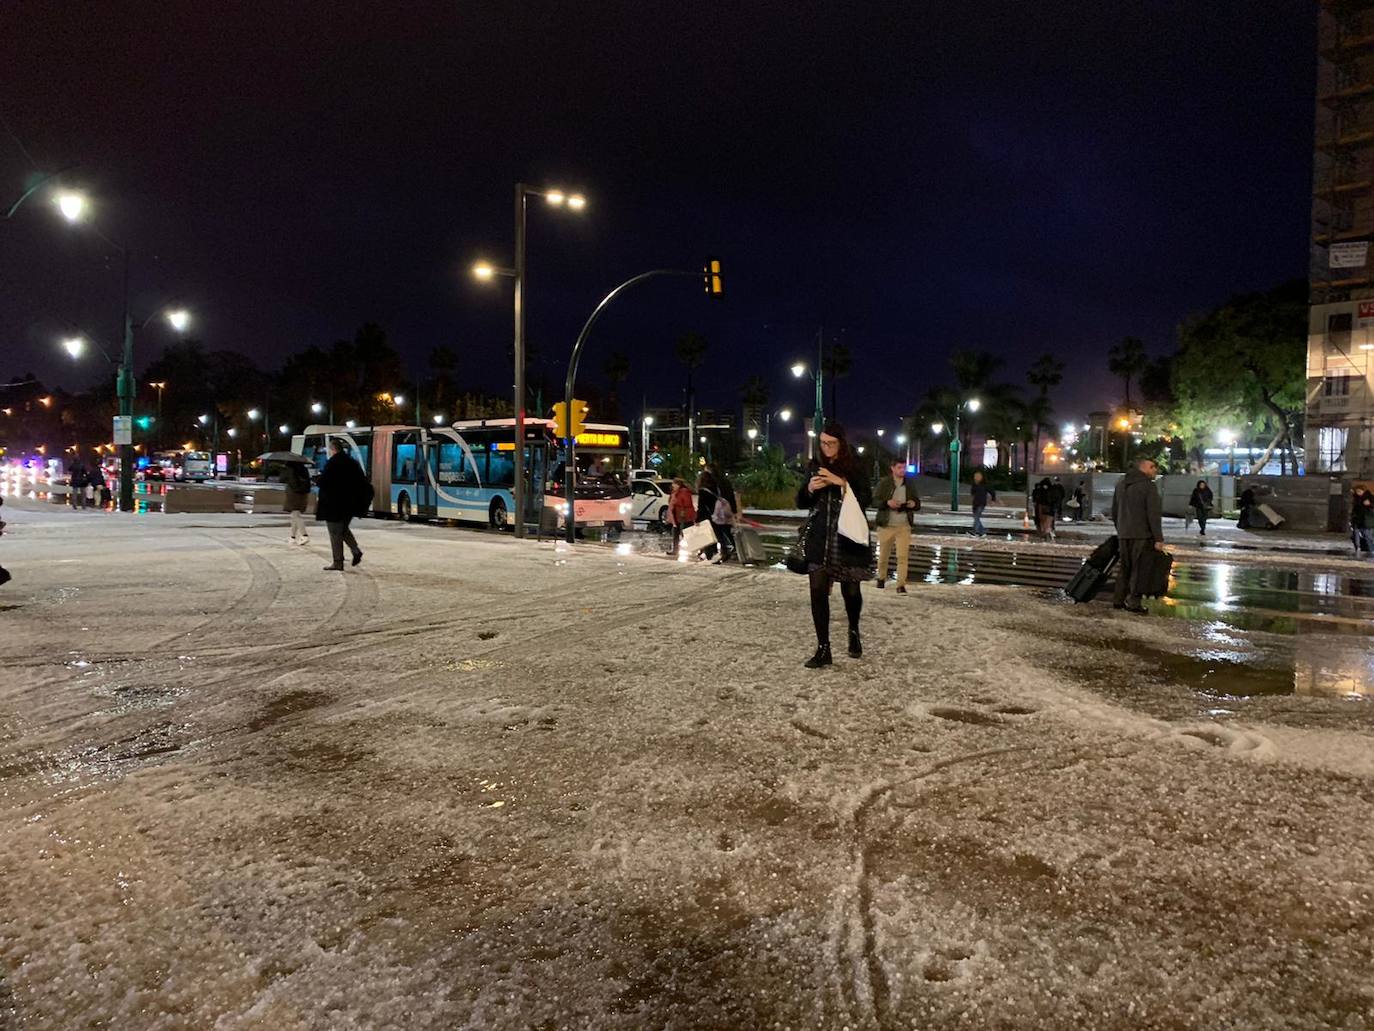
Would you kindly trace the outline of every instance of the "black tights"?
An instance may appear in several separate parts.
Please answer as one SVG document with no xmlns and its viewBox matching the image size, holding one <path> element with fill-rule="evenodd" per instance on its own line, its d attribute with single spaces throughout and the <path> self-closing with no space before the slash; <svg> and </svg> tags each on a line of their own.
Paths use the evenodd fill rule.
<svg viewBox="0 0 1374 1031">
<path fill-rule="evenodd" d="M 824 645 L 829 643 L 829 630 L 830 612 L 829 601 L 832 578 L 821 569 L 809 573 L 811 610 L 818 644 Z M 859 581 L 840 581 L 840 590 L 844 603 L 850 631 L 858 632 L 862 601 Z"/>
</svg>

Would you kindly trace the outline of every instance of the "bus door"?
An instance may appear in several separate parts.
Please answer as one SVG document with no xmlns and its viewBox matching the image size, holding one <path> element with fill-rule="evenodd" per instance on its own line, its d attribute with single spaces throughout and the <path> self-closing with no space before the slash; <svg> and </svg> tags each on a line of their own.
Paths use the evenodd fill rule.
<svg viewBox="0 0 1374 1031">
<path fill-rule="evenodd" d="M 417 481 L 415 485 L 416 494 L 414 503 L 416 514 L 426 518 L 436 518 L 438 513 L 438 503 L 436 487 L 439 455 L 439 442 L 426 435 L 420 445 L 420 452 L 418 458 Z"/>
<path fill-rule="evenodd" d="M 548 451 L 547 441 L 527 443 L 525 459 L 525 523 L 539 525 L 544 501 L 544 490 Z"/>
</svg>

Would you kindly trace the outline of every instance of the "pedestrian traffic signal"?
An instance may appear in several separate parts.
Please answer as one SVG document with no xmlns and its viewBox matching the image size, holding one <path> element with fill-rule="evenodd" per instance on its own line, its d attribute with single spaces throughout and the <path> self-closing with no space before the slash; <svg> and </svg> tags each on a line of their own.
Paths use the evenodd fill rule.
<svg viewBox="0 0 1374 1031">
<path fill-rule="evenodd" d="M 703 279 L 705 292 L 711 297 L 723 297 L 723 282 L 721 272 L 721 262 L 717 259 L 708 259 L 703 269 Z"/>
</svg>

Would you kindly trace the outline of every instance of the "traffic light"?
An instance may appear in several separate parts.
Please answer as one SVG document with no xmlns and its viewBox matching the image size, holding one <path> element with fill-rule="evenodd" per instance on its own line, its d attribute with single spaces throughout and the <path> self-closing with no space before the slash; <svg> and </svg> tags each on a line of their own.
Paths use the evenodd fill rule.
<svg viewBox="0 0 1374 1031">
<path fill-rule="evenodd" d="M 589 411 L 589 406 L 583 401 L 574 398 L 572 405 L 572 420 L 571 435 L 575 437 L 584 431 L 584 421 Z"/>
<path fill-rule="evenodd" d="M 555 436 L 560 439 L 566 439 L 568 435 L 567 415 L 566 404 L 563 402 L 558 402 L 553 405 L 553 418 L 555 425 Z"/>
<path fill-rule="evenodd" d="M 703 280 L 705 292 L 708 296 L 718 298 L 723 296 L 723 283 L 721 271 L 721 262 L 717 259 L 708 259 L 703 269 Z"/>
<path fill-rule="evenodd" d="M 154 421 L 153 417 L 144 415 L 136 418 L 135 423 L 139 428 L 146 431 L 146 430 L 150 429 Z"/>
</svg>

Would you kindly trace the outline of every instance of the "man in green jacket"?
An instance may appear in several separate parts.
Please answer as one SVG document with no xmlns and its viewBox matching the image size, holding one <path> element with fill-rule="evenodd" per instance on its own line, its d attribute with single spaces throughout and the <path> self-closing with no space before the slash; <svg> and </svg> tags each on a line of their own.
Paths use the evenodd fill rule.
<svg viewBox="0 0 1374 1031">
<path fill-rule="evenodd" d="M 905 462 L 899 458 L 891 462 L 890 475 L 883 477 L 877 485 L 874 494 L 879 552 L 877 572 L 877 588 L 885 588 L 889 562 L 893 549 L 896 548 L 897 574 L 897 593 L 906 594 L 910 544 L 914 513 L 921 508 L 914 477 L 907 475 Z"/>
</svg>

